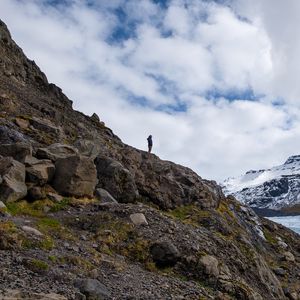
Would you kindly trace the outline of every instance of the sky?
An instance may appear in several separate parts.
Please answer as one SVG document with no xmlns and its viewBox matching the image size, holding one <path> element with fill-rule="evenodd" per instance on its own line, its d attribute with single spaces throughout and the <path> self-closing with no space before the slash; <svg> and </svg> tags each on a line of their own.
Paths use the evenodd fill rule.
<svg viewBox="0 0 300 300">
<path fill-rule="evenodd" d="M 8 25 L 13 38 L 29 58 L 35 61 L 46 74 L 49 80 L 62 88 L 64 93 L 72 100 L 75 109 L 91 115 L 95 112 L 124 142 L 140 149 L 146 150 L 148 134 L 153 136 L 153 152 L 161 158 L 185 165 L 196 171 L 201 177 L 221 181 L 226 178 L 239 175 L 251 169 L 261 169 L 281 164 L 291 155 L 300 154 L 300 75 L 299 0 L 148 0 L 0 0 L 0 18 Z"/>
</svg>

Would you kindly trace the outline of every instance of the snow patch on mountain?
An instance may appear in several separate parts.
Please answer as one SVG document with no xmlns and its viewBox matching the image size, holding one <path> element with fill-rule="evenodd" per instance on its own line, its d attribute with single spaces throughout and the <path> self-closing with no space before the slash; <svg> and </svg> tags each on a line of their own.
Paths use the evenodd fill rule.
<svg viewBox="0 0 300 300">
<path fill-rule="evenodd" d="M 291 206 L 300 203 L 300 155 L 296 155 L 288 158 L 284 164 L 268 169 L 255 171 L 253 170 L 247 172 L 243 175 L 235 178 L 229 178 L 223 182 L 223 189 L 226 194 L 232 194 L 240 201 L 253 207 L 261 208 L 280 209 L 284 207 Z"/>
</svg>

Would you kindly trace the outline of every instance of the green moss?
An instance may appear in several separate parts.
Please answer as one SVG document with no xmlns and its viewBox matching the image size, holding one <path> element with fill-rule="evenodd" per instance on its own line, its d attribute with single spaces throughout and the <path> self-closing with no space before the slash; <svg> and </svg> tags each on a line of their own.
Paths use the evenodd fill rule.
<svg viewBox="0 0 300 300">
<path fill-rule="evenodd" d="M 149 246 L 150 248 L 150 242 L 146 240 L 139 238 L 128 244 L 126 248 L 122 249 L 121 253 L 125 256 L 126 256 L 132 259 L 132 260 L 141 262 L 145 263 L 149 261 L 150 259 Z"/>
<path fill-rule="evenodd" d="M 20 215 L 24 215 L 36 217 L 40 217 L 44 216 L 44 211 L 43 213 L 44 204 L 42 207 L 40 201 L 37 201 L 37 203 L 27 203 L 29 202 L 22 200 L 24 201 L 9 203 L 6 204 L 8 212 L 12 214 L 14 216 Z"/>
<path fill-rule="evenodd" d="M 271 233 L 268 229 L 264 228 L 263 227 L 263 232 L 266 239 L 268 243 L 273 244 L 271 245 L 276 245 L 277 243 L 277 241 L 274 234 Z"/>
<path fill-rule="evenodd" d="M 60 222 L 58 220 L 51 218 L 43 218 L 39 220 L 37 226 L 41 229 L 45 229 L 49 228 L 54 229 L 59 229 L 61 226 Z"/>
<path fill-rule="evenodd" d="M 43 239 L 39 240 L 33 239 L 29 239 L 25 237 L 25 238 L 22 239 L 22 243 L 21 244 L 22 248 L 31 249 L 39 249 L 48 250 L 48 251 L 54 248 L 54 240 L 50 237 L 44 237 Z"/>
<path fill-rule="evenodd" d="M 46 271 L 50 268 L 49 267 L 47 263 L 41 260 L 37 259 L 32 259 L 28 262 L 28 266 L 34 271 Z"/>
<path fill-rule="evenodd" d="M 0 231 L 8 233 L 12 233 L 16 231 L 16 227 L 14 223 L 11 221 L 1 221 L 0 224 Z"/>
<path fill-rule="evenodd" d="M 201 219 L 206 218 L 210 216 L 210 212 L 208 211 L 202 210 L 194 205 L 190 204 L 192 205 L 180 206 L 175 209 L 168 212 L 167 215 L 168 215 L 187 224 L 190 224 L 195 226 L 199 226 L 201 222 Z"/>
<path fill-rule="evenodd" d="M 70 205 L 71 199 L 69 198 L 64 198 L 63 200 L 59 202 L 54 204 L 51 208 L 50 211 L 52 212 L 56 212 L 66 209 L 66 207 Z"/>
<path fill-rule="evenodd" d="M 63 258 L 65 262 L 65 263 L 82 268 L 84 270 L 92 270 L 94 267 L 94 265 L 89 261 L 79 256 L 71 255 L 67 256 L 64 256 Z"/>
<path fill-rule="evenodd" d="M 223 201 L 221 201 L 219 207 L 218 206 L 217 211 L 222 215 L 228 215 L 231 219 L 235 219 L 235 217 L 233 213 L 229 208 L 229 206 L 227 202 Z"/>
</svg>

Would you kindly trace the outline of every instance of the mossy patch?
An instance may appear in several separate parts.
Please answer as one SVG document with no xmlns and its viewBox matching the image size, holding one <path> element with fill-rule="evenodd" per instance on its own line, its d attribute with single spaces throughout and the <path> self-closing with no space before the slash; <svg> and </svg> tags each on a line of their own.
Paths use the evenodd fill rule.
<svg viewBox="0 0 300 300">
<path fill-rule="evenodd" d="M 25 264 L 31 270 L 37 273 L 43 273 L 49 270 L 49 265 L 45 262 L 41 260 L 37 259 L 29 259 L 31 260 L 27 260 Z"/>
<path fill-rule="evenodd" d="M 53 204 L 51 208 L 50 207 L 50 212 L 56 212 L 66 209 L 69 205 L 71 201 L 71 198 L 63 198 L 63 200 L 59 202 Z"/>
<path fill-rule="evenodd" d="M 7 203 L 7 208 L 8 212 L 12 214 L 14 216 L 23 215 L 37 217 L 42 217 L 45 215 L 44 210 L 45 206 L 49 206 L 49 202 L 43 200 L 37 201 L 33 203 L 28 203 L 28 202 L 24 200 L 22 201 L 10 203 Z"/>
<path fill-rule="evenodd" d="M 29 249 L 39 249 L 46 250 L 48 251 L 53 249 L 55 245 L 54 242 L 54 240 L 50 237 L 48 236 L 41 239 L 30 239 L 26 237 L 25 236 L 22 240 L 22 245 L 21 243 L 22 248 Z"/>
<path fill-rule="evenodd" d="M 202 219 L 210 217 L 210 212 L 208 211 L 202 210 L 196 206 L 191 204 L 192 205 L 187 205 L 178 207 L 175 209 L 168 212 L 167 215 L 178 220 L 179 220 L 184 223 L 189 224 L 196 226 L 200 225 Z"/>
</svg>

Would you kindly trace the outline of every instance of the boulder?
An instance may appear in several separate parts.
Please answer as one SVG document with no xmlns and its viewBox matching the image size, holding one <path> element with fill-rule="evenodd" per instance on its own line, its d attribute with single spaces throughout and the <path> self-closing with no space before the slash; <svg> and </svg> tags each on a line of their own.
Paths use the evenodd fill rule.
<svg viewBox="0 0 300 300">
<path fill-rule="evenodd" d="M 96 167 L 97 171 L 98 183 L 98 187 L 102 188 L 106 190 L 119 202 L 127 203 L 131 203 L 135 201 L 139 195 L 135 182 L 133 175 L 129 171 L 128 169 L 124 168 L 121 163 L 112 159 L 105 157 L 98 156 L 95 160 Z"/>
<path fill-rule="evenodd" d="M 16 160 L 22 163 L 24 163 L 27 156 L 31 156 L 32 154 L 32 148 L 30 144 L 24 143 L 15 143 L 13 144 L 0 144 L 0 155 L 4 156 L 5 157 L 12 157 Z"/>
<path fill-rule="evenodd" d="M 94 193 L 95 187 L 97 183 L 97 175 L 95 166 L 92 159 L 82 156 L 77 155 L 73 155 L 65 158 L 61 158 L 56 160 L 55 166 L 56 170 L 55 175 L 53 181 L 53 188 L 61 194 L 67 196 L 71 196 L 80 197 L 85 196 L 92 197 Z"/>
<path fill-rule="evenodd" d="M 153 244 L 150 249 L 151 254 L 154 262 L 160 267 L 170 267 L 175 265 L 178 261 L 180 257 L 180 254 L 177 248 L 171 242 L 167 241 L 160 241 Z"/>
<path fill-rule="evenodd" d="M 30 163 L 26 163 L 27 167 L 26 168 L 26 181 L 38 184 L 38 185 L 42 186 L 51 181 L 53 178 L 55 171 L 55 167 L 51 160 L 35 160 L 37 161 L 33 161 Z"/>
<path fill-rule="evenodd" d="M 105 189 L 99 188 L 95 190 L 95 195 L 101 202 L 102 203 L 118 203 Z"/>
<path fill-rule="evenodd" d="M 38 149 L 36 154 L 37 158 L 42 159 L 48 159 L 54 162 L 59 159 L 66 158 L 70 156 L 73 156 L 78 154 L 78 150 L 75 148 L 71 146 L 63 144 L 57 143 L 55 143 L 46 148 L 40 148 Z"/>
<path fill-rule="evenodd" d="M 148 223 L 144 214 L 142 213 L 134 213 L 136 214 L 131 214 L 130 217 L 131 220 L 134 225 L 138 226 L 145 225 L 146 225 L 147 227 Z"/>
<path fill-rule="evenodd" d="M 111 299 L 110 293 L 106 287 L 106 286 L 102 284 L 102 283 L 95 279 L 87 278 L 89 279 L 83 279 L 75 281 L 75 287 L 77 287 L 80 291 L 80 292 L 86 296 L 86 300 L 100 300 Z"/>
<path fill-rule="evenodd" d="M 0 186 L 0 201 L 3 201 L 4 203 L 13 202 L 21 199 L 26 196 L 27 192 L 27 188 L 25 184 L 25 166 L 19 162 L 10 157 L 5 157 L 0 159 L 0 174 L 2 178 L 2 182 Z"/>
<path fill-rule="evenodd" d="M 218 260 L 213 256 L 209 255 L 204 255 L 206 256 L 202 256 L 199 261 L 200 265 L 204 268 L 204 273 L 209 276 L 214 277 L 218 277 L 219 273 L 220 273 L 219 270 L 218 266 L 219 266 Z"/>
</svg>

